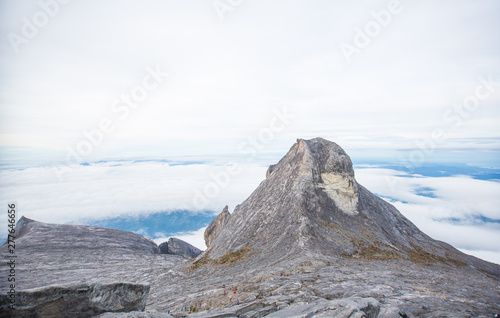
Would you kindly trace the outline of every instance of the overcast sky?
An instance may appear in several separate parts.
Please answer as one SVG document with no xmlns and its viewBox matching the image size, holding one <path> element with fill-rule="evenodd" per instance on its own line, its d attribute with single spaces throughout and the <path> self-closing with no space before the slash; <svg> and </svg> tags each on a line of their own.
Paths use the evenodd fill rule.
<svg viewBox="0 0 500 318">
<path fill-rule="evenodd" d="M 439 148 L 498 151 L 500 119 L 500 37 L 500 3 L 494 0 L 466 1 L 263 1 L 186 0 L 182 1 L 76 1 L 49 0 L 31 1 L 2 0 L 0 6 L 0 112 L 0 150 L 3 161 L 21 157 L 56 159 L 64 158 L 80 144 L 81 157 L 161 154 L 166 156 L 235 153 L 246 147 L 247 138 L 257 138 L 262 129 L 269 128 L 276 112 L 286 113 L 285 122 L 279 122 L 267 147 L 284 151 L 297 139 L 321 136 L 338 142 L 347 149 L 407 149 L 429 140 L 436 129 L 445 134 L 434 142 Z M 91 131 L 98 142 L 89 149 L 84 131 Z M 140 100 L 132 107 L 122 101 L 122 97 L 134 95 Z M 104 119 L 106 129 L 101 142 L 97 130 Z"/>
</svg>

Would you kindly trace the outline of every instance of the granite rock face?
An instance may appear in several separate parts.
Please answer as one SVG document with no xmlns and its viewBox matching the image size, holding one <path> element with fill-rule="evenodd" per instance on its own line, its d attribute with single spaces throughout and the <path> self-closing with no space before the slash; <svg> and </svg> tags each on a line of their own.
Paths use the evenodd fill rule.
<svg viewBox="0 0 500 318">
<path fill-rule="evenodd" d="M 236 207 L 230 218 L 226 207 L 207 229 L 205 236 L 208 248 L 205 255 L 212 259 L 217 259 L 229 253 L 250 252 L 264 262 L 271 257 L 275 259 L 284 259 L 301 255 L 332 255 L 376 259 L 397 259 L 438 261 L 453 264 L 470 265 L 500 277 L 500 266 L 466 255 L 447 244 L 433 239 L 422 232 L 389 203 L 374 195 L 355 180 L 352 162 L 343 149 L 336 144 L 321 138 L 308 140 L 299 139 L 282 159 L 268 170 L 267 177 L 245 201 Z"/>
<path fill-rule="evenodd" d="M 36 317 L 73 317 L 77 318 L 92 317 L 105 312 L 118 312 L 143 311 L 145 307 L 148 294 L 150 289 L 149 285 L 122 283 L 115 283 L 113 284 L 83 284 L 64 286 L 54 285 L 38 288 L 19 291 L 17 296 L 16 310 L 8 312 L 11 317 L 27 318 Z M 2 302 L 0 306 L 1 311 L 7 312 L 7 299 L 2 295 Z"/>
<path fill-rule="evenodd" d="M 187 259 L 191 259 L 197 256 L 203 252 L 199 249 L 184 241 L 177 238 L 170 238 L 167 242 L 161 243 L 159 246 L 160 252 L 163 254 L 168 254 L 181 256 Z"/>
<path fill-rule="evenodd" d="M 226 205 L 223 210 L 207 228 L 204 233 L 204 237 L 206 246 L 209 247 L 211 244 L 217 237 L 228 222 L 231 216 L 228 210 L 228 206 Z"/>
</svg>

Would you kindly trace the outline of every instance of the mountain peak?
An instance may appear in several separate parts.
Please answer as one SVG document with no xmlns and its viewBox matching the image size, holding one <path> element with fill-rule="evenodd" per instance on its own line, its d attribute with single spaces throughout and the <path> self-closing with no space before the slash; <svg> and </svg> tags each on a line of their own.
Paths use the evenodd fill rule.
<svg viewBox="0 0 500 318">
<path fill-rule="evenodd" d="M 279 258 L 299 257 L 294 255 L 308 254 L 350 257 L 366 257 L 384 259 L 430 260 L 458 264 L 468 264 L 492 273 L 500 274 L 500 270 L 491 264 L 466 255 L 446 244 L 432 239 L 423 233 L 393 206 L 357 183 L 350 158 L 340 146 L 321 137 L 308 140 L 299 139 L 278 163 L 269 167 L 266 178 L 248 198 L 234 209 L 231 215 L 226 207 L 208 228 L 205 237 L 209 248 L 202 257 L 215 259 L 225 256 L 251 254 L 264 261 Z"/>
<path fill-rule="evenodd" d="M 359 197 L 357 184 L 354 177 L 354 171 L 351 159 L 339 145 L 333 142 L 318 137 L 310 140 L 299 139 L 291 148 L 287 154 L 278 164 L 270 166 L 267 173 L 267 178 L 271 178 L 276 180 L 295 179 L 299 184 L 312 186 L 323 191 L 330 199 L 334 201 L 336 207 L 345 214 L 354 215 L 358 213 L 357 208 Z"/>
</svg>

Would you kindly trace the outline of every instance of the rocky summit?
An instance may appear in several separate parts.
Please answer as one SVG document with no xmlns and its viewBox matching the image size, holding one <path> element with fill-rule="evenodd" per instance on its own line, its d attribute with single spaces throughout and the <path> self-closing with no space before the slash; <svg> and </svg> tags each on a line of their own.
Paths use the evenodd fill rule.
<svg viewBox="0 0 500 318">
<path fill-rule="evenodd" d="M 422 232 L 388 202 L 374 195 L 355 180 L 353 165 L 348 155 L 336 143 L 320 138 L 309 140 L 299 140 L 279 162 L 268 169 L 267 177 L 250 196 L 247 200 L 235 207 L 234 211 L 230 216 L 226 207 L 207 229 L 205 234 L 208 250 L 203 257 L 217 259 L 228 253 L 251 253 L 256 257 L 268 260 L 271 256 L 274 261 L 305 256 L 327 255 L 373 259 L 398 259 L 418 261 L 435 261 L 455 265 L 469 265 L 495 276 L 500 276 L 500 267 L 462 253 L 444 242 L 434 240 Z"/>
<path fill-rule="evenodd" d="M 198 252 L 173 239 L 159 247 L 153 242 L 136 234 L 107 229 L 60 225 L 49 225 L 25 219 L 19 220 L 16 230 L 23 236 L 17 241 L 19 295 L 29 295 L 35 305 L 23 304 L 33 312 L 55 307 L 33 296 L 56 300 L 51 295 L 84 287 L 82 306 L 89 309 L 88 317 L 99 313 L 99 317 L 194 317 L 212 318 L 233 317 L 247 318 L 270 317 L 491 317 L 500 311 L 500 266 L 462 253 L 446 243 L 434 240 L 422 232 L 390 204 L 357 183 L 350 158 L 337 144 L 320 138 L 309 140 L 298 140 L 278 163 L 270 166 L 263 181 L 251 195 L 230 213 L 227 205 L 205 231 L 206 251 L 192 259 Z M 93 286 L 112 286 L 98 289 L 106 291 L 105 298 L 128 306 L 112 306 L 107 300 L 103 306 L 94 304 Z M 126 299 L 114 298 L 109 294 L 117 285 Z M 0 275 L 7 276 L 7 260 L 2 259 Z M 7 286 L 0 285 L 3 296 L 8 290 Z M 57 300 L 58 307 L 67 302 Z M 42 309 L 32 309 L 41 303 Z M 5 244 L 1 250 L 3 256 L 6 249 Z"/>
</svg>

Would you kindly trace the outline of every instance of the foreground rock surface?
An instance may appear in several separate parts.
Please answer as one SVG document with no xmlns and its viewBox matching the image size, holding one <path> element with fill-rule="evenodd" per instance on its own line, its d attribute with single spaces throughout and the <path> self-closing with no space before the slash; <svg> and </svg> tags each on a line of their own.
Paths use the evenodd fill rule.
<svg viewBox="0 0 500 318">
<path fill-rule="evenodd" d="M 20 291 L 16 294 L 17 302 L 15 311 L 7 311 L 8 300 L 3 294 L 1 299 L 0 310 L 12 317 L 26 318 L 30 317 L 73 317 L 77 318 L 92 317 L 105 312 L 119 312 L 140 311 L 144 310 L 146 303 L 146 299 L 150 289 L 149 285 L 122 283 L 116 283 L 114 284 L 84 284 L 64 286 L 55 285 L 27 290 Z"/>
</svg>

